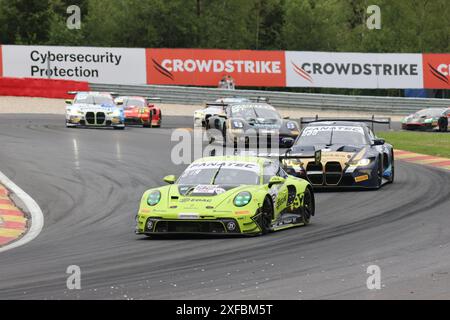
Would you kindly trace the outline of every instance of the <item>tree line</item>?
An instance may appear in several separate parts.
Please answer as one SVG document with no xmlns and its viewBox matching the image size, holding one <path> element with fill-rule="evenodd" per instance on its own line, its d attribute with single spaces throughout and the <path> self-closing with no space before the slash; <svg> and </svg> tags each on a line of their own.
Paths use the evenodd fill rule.
<svg viewBox="0 0 450 320">
<path fill-rule="evenodd" d="M 450 6 L 448 0 L 0 0 L 0 43 L 7 44 L 65 45 L 132 47 L 253 49 L 316 51 L 376 52 L 450 52 Z M 65 23 L 69 15 L 66 11 L 71 4 L 81 7 L 81 30 L 70 30 Z M 366 9 L 371 5 L 378 5 L 381 10 L 381 29 L 370 30 L 365 23 L 370 15 Z"/>
</svg>

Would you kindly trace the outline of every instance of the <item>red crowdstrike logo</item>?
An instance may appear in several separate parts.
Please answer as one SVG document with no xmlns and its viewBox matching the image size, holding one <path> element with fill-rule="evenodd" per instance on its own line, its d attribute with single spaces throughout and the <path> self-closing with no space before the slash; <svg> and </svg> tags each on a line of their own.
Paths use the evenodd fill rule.
<svg viewBox="0 0 450 320">
<path fill-rule="evenodd" d="M 301 77 L 307 81 L 311 83 L 313 83 L 313 79 L 311 75 L 299 65 L 298 65 L 291 61 L 291 63 L 293 67 L 294 72 L 298 74 Z"/>
<path fill-rule="evenodd" d="M 433 89 L 450 89 L 450 54 L 424 54 L 423 59 L 424 88 Z"/>
<path fill-rule="evenodd" d="M 286 85 L 285 66 L 285 55 L 283 51 L 220 50 L 206 49 L 147 49 L 147 84 L 185 85 L 208 86 L 217 86 L 220 80 L 225 76 L 232 76 L 237 86 L 252 86 L 283 87 Z"/>
<path fill-rule="evenodd" d="M 0 43 L 0 77 L 3 77 L 3 63 L 2 50 L 2 46 Z"/>
</svg>

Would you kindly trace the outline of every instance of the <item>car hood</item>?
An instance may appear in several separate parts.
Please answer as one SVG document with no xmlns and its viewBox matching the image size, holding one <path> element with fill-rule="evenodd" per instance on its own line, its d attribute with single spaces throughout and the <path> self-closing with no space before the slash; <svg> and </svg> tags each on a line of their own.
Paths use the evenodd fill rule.
<svg viewBox="0 0 450 320">
<path fill-rule="evenodd" d="M 279 119 L 269 119 L 259 118 L 255 120 L 257 121 L 251 122 L 250 123 L 247 119 L 247 122 L 250 126 L 251 127 L 259 129 L 280 129 L 282 125 L 282 121 Z"/>
<path fill-rule="evenodd" d="M 191 209 L 195 208 L 199 209 L 203 208 L 210 209 L 219 207 L 223 204 L 233 200 L 235 195 L 241 191 L 245 191 L 249 190 L 249 186 L 234 186 L 212 185 L 171 185 L 167 194 L 167 201 L 168 207 L 177 206 L 178 209 Z"/>
<path fill-rule="evenodd" d="M 326 164 L 326 163 L 331 161 L 336 162 L 340 162 L 344 166 L 347 162 L 352 161 L 359 160 L 365 157 L 369 150 L 368 146 L 356 146 L 340 144 L 336 144 L 329 146 L 324 145 L 310 146 L 294 146 L 291 150 L 291 154 L 313 154 L 315 150 L 321 150 L 321 160 L 322 164 Z M 306 159 L 301 162 L 307 163 L 315 161 L 313 156 L 310 160 Z"/>
<path fill-rule="evenodd" d="M 114 105 L 104 104 L 104 105 L 84 104 L 76 104 L 72 106 L 72 109 L 77 109 L 81 111 L 88 112 L 88 111 L 95 112 L 109 112 L 117 110 L 118 110 L 122 109 Z"/>
</svg>

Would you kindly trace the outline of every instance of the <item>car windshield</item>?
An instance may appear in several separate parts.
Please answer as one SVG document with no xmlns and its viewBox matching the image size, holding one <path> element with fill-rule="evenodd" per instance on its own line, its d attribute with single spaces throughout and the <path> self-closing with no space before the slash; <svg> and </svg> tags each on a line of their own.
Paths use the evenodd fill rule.
<svg viewBox="0 0 450 320">
<path fill-rule="evenodd" d="M 75 101 L 75 103 L 82 104 L 86 104 L 101 105 L 105 104 L 110 105 L 114 105 L 114 102 L 111 96 L 107 95 L 103 95 L 97 94 L 98 95 L 92 94 L 88 94 L 80 93 L 76 96 Z"/>
<path fill-rule="evenodd" d="M 259 171 L 258 173 L 259 166 L 251 163 L 225 162 L 220 163 L 195 163 L 192 165 L 182 174 L 177 183 L 181 185 L 197 185 L 201 184 L 208 185 L 255 185 L 259 184 Z"/>
<path fill-rule="evenodd" d="M 237 105 L 232 107 L 232 116 L 237 118 L 250 119 L 277 119 L 281 118 L 278 112 L 274 108 L 269 105 Z"/>
<path fill-rule="evenodd" d="M 355 145 L 361 145 L 368 144 L 367 140 L 365 136 L 364 131 L 362 127 L 350 126 L 311 126 L 305 128 L 302 133 L 297 143 L 297 145 L 309 146 L 314 145 L 330 145 L 334 144 Z"/>
<path fill-rule="evenodd" d="M 446 109 L 433 109 L 429 108 L 431 109 L 426 109 L 418 111 L 418 112 L 414 115 L 418 117 L 425 116 L 430 116 L 435 117 L 433 116 L 438 116 L 442 115 L 445 110 Z"/>
<path fill-rule="evenodd" d="M 124 102 L 124 108 L 138 107 L 143 108 L 141 107 L 145 107 L 145 101 L 141 99 L 129 98 L 131 99 L 126 99 Z"/>
</svg>

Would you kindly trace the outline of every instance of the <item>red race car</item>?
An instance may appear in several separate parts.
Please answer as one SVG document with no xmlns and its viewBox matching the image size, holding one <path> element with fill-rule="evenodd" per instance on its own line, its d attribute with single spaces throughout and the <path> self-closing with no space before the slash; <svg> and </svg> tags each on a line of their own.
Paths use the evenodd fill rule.
<svg viewBox="0 0 450 320">
<path fill-rule="evenodd" d="M 160 127 L 161 125 L 162 116 L 160 108 L 156 107 L 152 101 L 162 101 L 158 98 L 150 98 L 135 96 L 121 96 L 116 99 L 116 102 L 121 102 L 123 106 L 124 110 L 125 122 L 126 125 L 141 125 L 146 128 L 155 127 Z"/>
</svg>

